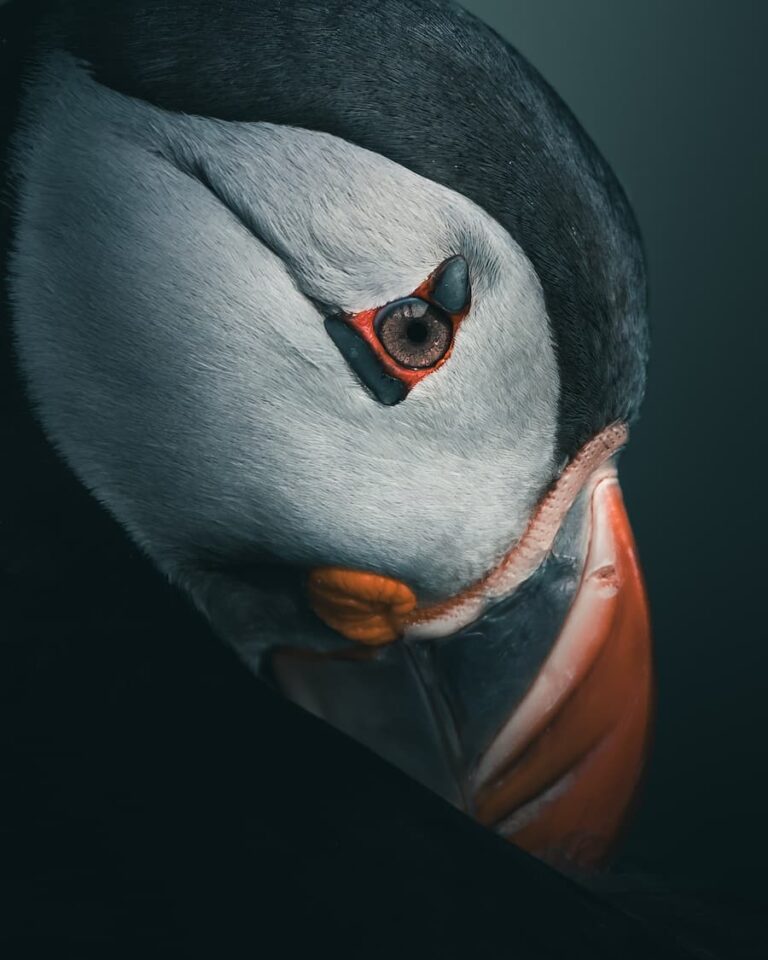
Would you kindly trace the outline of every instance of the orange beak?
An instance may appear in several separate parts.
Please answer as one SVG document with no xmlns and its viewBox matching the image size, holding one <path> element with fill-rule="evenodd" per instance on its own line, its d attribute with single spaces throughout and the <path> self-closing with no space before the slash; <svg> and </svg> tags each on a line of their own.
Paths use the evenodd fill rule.
<svg viewBox="0 0 768 960">
<path fill-rule="evenodd" d="M 288 696 L 362 741 L 481 821 L 532 853 L 557 865 L 590 868 L 604 864 L 615 848 L 639 782 L 649 742 L 653 697 L 649 616 L 636 550 L 614 468 L 593 472 L 584 488 L 583 555 L 572 596 L 542 655 L 522 687 L 512 679 L 491 704 L 491 690 L 498 686 L 500 665 L 515 670 L 509 651 L 524 645 L 520 623 L 530 624 L 532 601 L 520 596 L 500 636 L 487 646 L 504 650 L 501 660 L 493 661 L 480 646 L 486 642 L 478 621 L 452 635 L 433 638 L 409 636 L 409 624 L 424 624 L 413 594 L 406 585 L 376 574 L 326 568 L 310 575 L 310 597 L 319 617 L 356 643 L 345 655 L 281 650 L 272 658 L 276 676 Z M 552 577 L 545 563 L 531 579 Z M 556 582 L 551 597 L 563 595 L 562 582 Z M 551 604 L 545 603 L 547 614 L 541 623 L 552 622 Z M 498 605 L 489 612 L 499 622 Z"/>
<path fill-rule="evenodd" d="M 591 539 L 580 586 L 558 640 L 525 698 L 493 741 L 474 773 L 474 815 L 529 851 L 550 861 L 592 867 L 606 862 L 614 848 L 638 784 L 649 743 L 653 697 L 650 633 L 648 608 L 634 541 L 616 478 L 608 476 L 597 484 L 592 497 Z"/>
</svg>

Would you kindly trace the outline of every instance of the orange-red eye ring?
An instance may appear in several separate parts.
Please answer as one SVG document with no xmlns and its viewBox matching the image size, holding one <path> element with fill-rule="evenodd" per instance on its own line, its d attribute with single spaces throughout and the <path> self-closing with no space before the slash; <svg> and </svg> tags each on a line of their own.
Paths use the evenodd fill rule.
<svg viewBox="0 0 768 960">
<path fill-rule="evenodd" d="M 468 282 L 466 301 L 463 307 L 457 312 L 448 312 L 434 298 L 435 288 L 443 272 L 446 262 L 442 264 L 421 284 L 407 296 L 367 310 L 345 316 L 346 321 L 368 345 L 387 374 L 399 380 L 410 390 L 425 378 L 439 369 L 446 363 L 453 351 L 459 326 L 471 308 L 471 289 Z M 425 301 L 438 310 L 450 321 L 452 329 L 450 343 L 447 350 L 433 366 L 422 368 L 409 367 L 397 362 L 385 349 L 376 331 L 376 321 L 382 311 L 394 302 L 417 298 Z"/>
</svg>

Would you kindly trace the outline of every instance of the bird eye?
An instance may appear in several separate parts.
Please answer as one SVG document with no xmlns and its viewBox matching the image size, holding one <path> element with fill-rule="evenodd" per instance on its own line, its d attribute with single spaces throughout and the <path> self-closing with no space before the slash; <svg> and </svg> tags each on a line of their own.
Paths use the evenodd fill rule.
<svg viewBox="0 0 768 960">
<path fill-rule="evenodd" d="M 413 369 L 423 369 L 435 366 L 447 353 L 453 338 L 453 325 L 450 319 L 441 311 L 420 298 L 410 297 L 393 302 L 380 310 L 374 321 L 375 331 L 386 352 L 400 365 Z"/>
</svg>

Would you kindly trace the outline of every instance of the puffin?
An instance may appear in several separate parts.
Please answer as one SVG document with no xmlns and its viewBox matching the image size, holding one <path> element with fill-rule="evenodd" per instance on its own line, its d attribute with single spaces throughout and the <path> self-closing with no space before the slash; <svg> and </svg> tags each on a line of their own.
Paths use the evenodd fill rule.
<svg viewBox="0 0 768 960">
<path fill-rule="evenodd" d="M 608 863 L 621 837 L 641 779 L 652 726 L 653 682 L 647 600 L 616 467 L 643 398 L 648 350 L 646 283 L 641 238 L 626 195 L 607 163 L 561 99 L 517 50 L 465 9 L 442 0 L 134 0 L 53 1 L 37 16 L 6 159 L 12 210 L 6 281 L 16 367 L 34 415 L 66 468 L 254 673 L 305 709 L 351 736 L 489 828 L 551 864 L 581 870 Z"/>
</svg>

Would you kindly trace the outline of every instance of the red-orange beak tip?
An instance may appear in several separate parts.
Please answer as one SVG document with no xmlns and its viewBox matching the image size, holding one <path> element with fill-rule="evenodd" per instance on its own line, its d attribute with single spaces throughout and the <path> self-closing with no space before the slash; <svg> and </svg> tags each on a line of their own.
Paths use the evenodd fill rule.
<svg viewBox="0 0 768 960">
<path fill-rule="evenodd" d="M 579 590 L 556 645 L 527 695 L 497 737 L 478 766 L 477 816 L 524 848 L 548 860 L 584 868 L 599 866 L 613 851 L 638 784 L 648 746 L 652 707 L 652 677 L 649 614 L 634 541 L 616 478 L 609 475 L 598 482 L 593 493 L 590 544 Z"/>
</svg>

